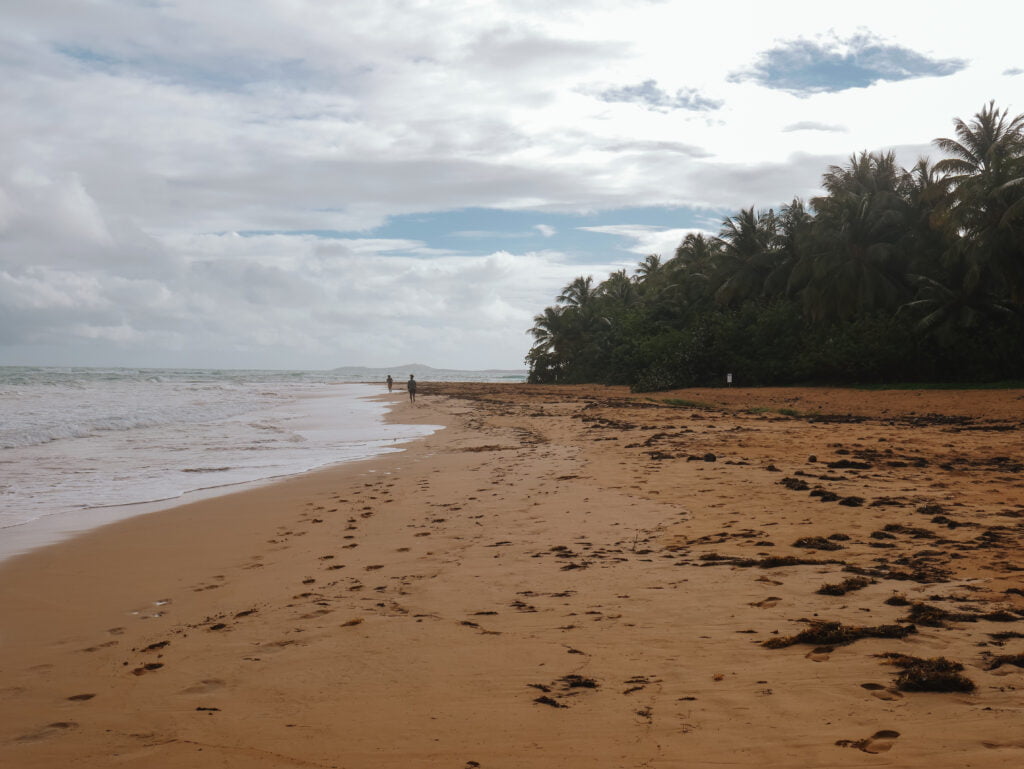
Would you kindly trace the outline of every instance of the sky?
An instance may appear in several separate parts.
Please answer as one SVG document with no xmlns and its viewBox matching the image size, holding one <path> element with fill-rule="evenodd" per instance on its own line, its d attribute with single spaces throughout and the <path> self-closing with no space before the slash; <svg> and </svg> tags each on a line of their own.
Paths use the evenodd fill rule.
<svg viewBox="0 0 1024 769">
<path fill-rule="evenodd" d="M 953 118 L 968 120 L 991 99 L 1014 115 L 1024 111 L 1024 6 L 1010 0 L 827 3 L 562 0 L 2 0 L 0 18 L 0 365 L 315 369 L 419 363 L 445 369 L 523 368 L 533 318 L 575 277 L 632 269 L 650 252 L 668 258 L 688 231 L 717 233 L 722 220 L 743 208 L 767 209 L 816 194 L 823 172 L 861 150 L 893 150 L 905 167 L 921 156 L 941 157 L 931 141 L 953 134 Z"/>
</svg>

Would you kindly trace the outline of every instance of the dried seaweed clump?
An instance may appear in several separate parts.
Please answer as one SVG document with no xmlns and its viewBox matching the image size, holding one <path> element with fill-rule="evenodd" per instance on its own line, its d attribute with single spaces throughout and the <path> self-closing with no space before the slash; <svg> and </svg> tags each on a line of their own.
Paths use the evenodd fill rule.
<svg viewBox="0 0 1024 769">
<path fill-rule="evenodd" d="M 766 556 L 759 559 L 743 558 L 732 556 L 724 556 L 717 553 L 708 553 L 699 556 L 699 560 L 704 562 L 702 566 L 726 565 L 740 567 L 775 568 L 800 565 L 823 565 L 840 564 L 844 562 L 834 560 L 825 560 L 805 558 L 794 556 Z"/>
<path fill-rule="evenodd" d="M 976 688 L 974 683 L 958 671 L 964 670 L 961 663 L 940 657 L 926 659 L 894 653 L 887 653 L 880 656 L 889 660 L 890 664 L 902 668 L 896 679 L 896 687 L 902 691 L 919 692 L 971 692 Z"/>
<path fill-rule="evenodd" d="M 946 622 L 974 622 L 978 620 L 978 615 L 959 612 L 952 612 L 926 603 L 914 602 L 911 606 L 908 614 L 904 621 L 910 622 L 930 627 L 946 627 Z"/>
<path fill-rule="evenodd" d="M 758 560 L 754 560 L 742 565 L 749 565 L 761 568 L 774 568 L 799 565 L 817 565 L 842 563 L 838 561 L 832 560 L 806 559 L 793 556 L 767 556 Z"/>
<path fill-rule="evenodd" d="M 873 580 L 860 576 L 856 576 L 845 579 L 841 582 L 836 584 L 825 583 L 816 592 L 823 595 L 840 596 L 844 595 L 849 592 L 862 589 L 873 583 Z"/>
<path fill-rule="evenodd" d="M 843 546 L 827 538 L 818 536 L 810 536 L 800 538 L 793 542 L 793 547 L 818 550 L 833 551 L 838 550 L 843 548 Z"/>
<path fill-rule="evenodd" d="M 838 622 L 816 621 L 807 628 L 793 636 L 768 639 L 762 645 L 767 648 L 776 649 L 798 644 L 809 644 L 817 646 L 837 646 L 846 645 L 863 638 L 903 638 L 918 631 L 914 625 L 848 626 Z"/>
<path fill-rule="evenodd" d="M 1012 655 L 1000 655 L 992 657 L 985 666 L 985 670 L 995 670 L 1005 664 L 1009 665 L 1013 665 L 1017 667 L 1024 668 L 1024 654 L 1016 654 Z"/>
<path fill-rule="evenodd" d="M 577 689 L 599 689 L 599 683 L 594 679 L 575 674 L 569 674 L 558 679 L 549 684 L 542 684 L 536 683 L 527 685 L 546 693 L 534 699 L 535 703 L 547 705 L 556 708 L 565 708 L 570 706 L 563 703 L 560 699 L 574 696 L 579 693 Z M 554 693 L 554 697 L 548 695 Z"/>
</svg>

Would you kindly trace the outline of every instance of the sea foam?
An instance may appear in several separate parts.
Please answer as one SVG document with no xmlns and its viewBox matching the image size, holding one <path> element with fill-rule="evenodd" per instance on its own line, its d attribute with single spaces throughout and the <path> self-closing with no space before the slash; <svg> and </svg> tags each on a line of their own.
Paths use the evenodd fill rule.
<svg viewBox="0 0 1024 769">
<path fill-rule="evenodd" d="M 383 385 L 340 383 L 332 372 L 264 372 L 0 367 L 0 558 L 18 550 L 25 529 L 77 530 L 138 512 L 124 505 L 179 498 L 188 493 L 290 475 L 338 462 L 352 461 L 395 450 L 396 444 L 431 432 L 437 427 L 384 424 L 386 404 L 367 397 L 385 392 Z M 115 511 L 99 516 L 88 512 L 99 508 Z"/>
</svg>

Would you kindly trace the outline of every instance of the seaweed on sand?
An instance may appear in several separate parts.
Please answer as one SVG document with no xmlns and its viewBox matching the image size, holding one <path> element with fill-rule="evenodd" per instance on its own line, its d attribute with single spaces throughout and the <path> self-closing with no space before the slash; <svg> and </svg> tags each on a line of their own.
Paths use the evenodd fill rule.
<svg viewBox="0 0 1024 769">
<path fill-rule="evenodd" d="M 546 693 L 534 699 L 535 703 L 547 705 L 556 708 L 570 707 L 560 700 L 578 694 L 578 689 L 599 689 L 599 683 L 594 679 L 576 674 L 567 674 L 549 684 L 540 684 L 536 683 L 527 685 Z"/>
<path fill-rule="evenodd" d="M 813 621 L 809 627 L 792 636 L 773 638 L 762 643 L 764 647 L 773 649 L 782 648 L 798 644 L 809 644 L 817 646 L 838 646 L 847 645 L 863 638 L 903 638 L 918 631 L 914 625 L 848 626 L 838 622 L 824 621 Z"/>
<path fill-rule="evenodd" d="M 759 559 L 743 558 L 731 556 L 724 556 L 717 553 L 707 553 L 698 557 L 702 562 L 701 566 L 727 565 L 741 567 L 774 568 L 801 565 L 825 565 L 838 564 L 845 565 L 844 562 L 832 559 L 827 560 L 803 558 L 792 556 L 766 556 Z"/>
<path fill-rule="evenodd" d="M 911 601 L 902 594 L 895 594 L 884 601 L 885 604 L 893 606 L 907 606 L 911 604 Z"/>
<path fill-rule="evenodd" d="M 598 684 L 596 680 L 576 674 L 569 674 L 559 679 L 567 689 L 578 688 L 598 688 Z"/>
<path fill-rule="evenodd" d="M 1005 664 L 1009 665 L 1013 665 L 1017 667 L 1024 668 L 1024 654 L 1015 654 L 1011 655 L 998 655 L 990 658 L 985 666 L 985 670 L 995 670 Z"/>
<path fill-rule="evenodd" d="M 860 576 L 845 578 L 842 582 L 835 584 L 825 583 L 816 592 L 823 595 L 840 596 L 844 595 L 849 592 L 861 589 L 873 583 L 873 580 Z"/>
<path fill-rule="evenodd" d="M 961 663 L 941 657 L 925 659 L 896 653 L 886 653 L 879 656 L 888 660 L 890 664 L 902 668 L 896 679 L 896 687 L 902 691 L 921 692 L 970 692 L 976 688 L 974 683 L 960 672 L 964 669 Z"/>
<path fill-rule="evenodd" d="M 793 542 L 793 547 L 809 549 L 832 551 L 838 550 L 844 547 L 833 540 L 823 537 L 817 536 L 807 536 L 800 538 Z"/>
<path fill-rule="evenodd" d="M 988 633 L 989 637 L 999 642 L 1004 642 L 1011 639 L 1024 638 L 1024 633 L 1013 631 L 1004 631 L 1006 632 Z"/>
<path fill-rule="evenodd" d="M 910 605 L 909 613 L 902 621 L 910 622 L 930 627 L 946 627 L 946 622 L 974 622 L 978 620 L 978 615 L 959 612 L 953 612 L 925 603 L 915 602 Z"/>
</svg>

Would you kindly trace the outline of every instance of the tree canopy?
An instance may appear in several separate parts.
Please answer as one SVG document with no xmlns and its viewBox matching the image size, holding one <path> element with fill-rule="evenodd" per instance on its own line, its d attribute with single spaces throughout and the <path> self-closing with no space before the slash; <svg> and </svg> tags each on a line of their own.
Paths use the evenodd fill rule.
<svg viewBox="0 0 1024 769">
<path fill-rule="evenodd" d="M 933 144 L 946 156 L 934 164 L 923 158 L 910 170 L 899 167 L 893 152 L 860 152 L 823 173 L 821 196 L 761 211 L 752 206 L 724 219 L 717 236 L 689 233 L 669 259 L 649 254 L 630 276 L 622 269 L 596 285 L 592 276 L 575 278 L 535 320 L 527 361 L 532 382 L 594 382 L 628 384 L 638 391 L 724 383 L 727 372 L 740 384 L 989 381 L 1024 378 L 1024 114 L 1013 117 L 990 102 L 968 121 L 954 120 L 955 138 L 937 138 Z"/>
</svg>

